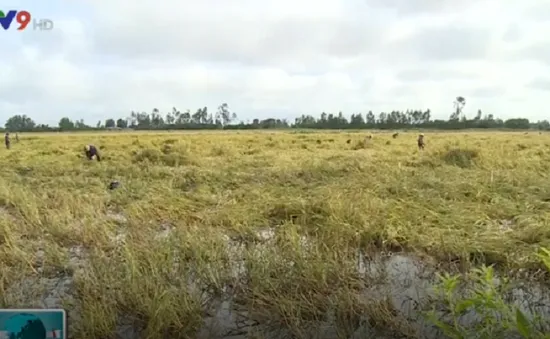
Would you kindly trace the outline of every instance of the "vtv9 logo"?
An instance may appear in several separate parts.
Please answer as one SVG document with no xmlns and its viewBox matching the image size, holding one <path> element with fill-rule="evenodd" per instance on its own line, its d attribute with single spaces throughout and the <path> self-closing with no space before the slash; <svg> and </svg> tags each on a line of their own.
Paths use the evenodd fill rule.
<svg viewBox="0 0 550 339">
<path fill-rule="evenodd" d="M 53 21 L 49 19 L 33 19 L 29 11 L 24 11 L 10 10 L 6 13 L 0 10 L 0 24 L 5 31 L 9 29 L 14 20 L 18 26 L 16 29 L 22 31 L 26 29 L 32 19 L 33 25 L 33 30 L 40 30 L 47 31 L 52 30 L 54 26 Z"/>
</svg>

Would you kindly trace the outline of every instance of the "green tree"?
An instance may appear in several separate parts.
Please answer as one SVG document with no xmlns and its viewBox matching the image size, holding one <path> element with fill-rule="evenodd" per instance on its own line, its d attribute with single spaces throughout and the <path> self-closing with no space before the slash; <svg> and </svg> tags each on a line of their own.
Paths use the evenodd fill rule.
<svg viewBox="0 0 550 339">
<path fill-rule="evenodd" d="M 453 103 L 455 110 L 451 115 L 449 119 L 451 121 L 455 122 L 460 120 L 464 106 L 465 106 L 466 102 L 465 98 L 461 96 L 458 96 Z"/>
<path fill-rule="evenodd" d="M 230 113 L 229 107 L 227 103 L 224 103 L 219 106 L 215 116 L 215 120 L 225 126 L 226 125 L 237 118 L 236 114 L 231 112 Z M 206 107 L 205 110 L 206 112 Z"/>
<path fill-rule="evenodd" d="M 29 131 L 35 128 L 36 124 L 31 118 L 25 115 L 16 115 L 11 117 L 6 121 L 5 126 L 7 130 L 16 132 L 19 131 Z"/>
<path fill-rule="evenodd" d="M 108 128 L 112 128 L 116 126 L 116 123 L 114 119 L 110 118 L 105 121 L 105 127 Z"/>
<path fill-rule="evenodd" d="M 529 129 L 530 125 L 530 123 L 528 119 L 522 118 L 512 118 L 514 119 L 509 119 L 504 122 L 504 127 L 512 129 Z"/>
<path fill-rule="evenodd" d="M 64 131 L 68 130 L 72 130 L 75 129 L 75 125 L 74 122 L 67 117 L 62 117 L 64 118 L 61 118 L 58 124 L 60 130 Z"/>
<path fill-rule="evenodd" d="M 127 128 L 128 126 L 128 121 L 125 119 L 119 118 L 116 122 L 116 127 L 121 128 Z"/>
<path fill-rule="evenodd" d="M 549 130 L 550 128 L 550 122 L 546 120 L 541 120 L 543 121 L 538 121 L 536 127 L 540 130 Z"/>
<path fill-rule="evenodd" d="M 81 119 L 75 122 L 75 128 L 78 129 L 84 129 L 91 128 L 87 125 L 86 125 L 83 119 Z"/>
</svg>

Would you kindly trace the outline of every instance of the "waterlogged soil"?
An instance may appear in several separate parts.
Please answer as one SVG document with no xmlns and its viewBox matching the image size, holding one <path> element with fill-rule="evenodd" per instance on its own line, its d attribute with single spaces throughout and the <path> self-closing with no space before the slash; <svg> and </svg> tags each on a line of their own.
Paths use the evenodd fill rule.
<svg viewBox="0 0 550 339">
<path fill-rule="evenodd" d="M 436 278 L 434 266 L 409 254 L 383 254 L 367 256 L 357 252 L 357 272 L 370 280 L 379 282 L 366 288 L 362 294 L 366 302 L 379 301 L 389 301 L 393 309 L 397 311 L 396 317 L 407 321 L 410 328 L 418 337 L 433 338 L 444 337 L 441 332 L 425 320 L 424 312 L 435 297 L 434 285 Z M 80 322 L 78 308 L 73 292 L 73 275 L 86 268 L 86 249 L 75 245 L 70 250 L 69 269 L 61 276 L 54 278 L 39 277 L 41 272 L 40 261 L 44 254 L 41 250 L 37 254 L 37 277 L 30 277 L 7 289 L 5 298 L 18 307 L 67 308 L 71 323 Z M 218 338 L 245 339 L 254 334 L 273 339 L 294 337 L 291 333 L 257 321 L 244 308 L 233 301 L 234 297 L 231 288 L 226 288 L 224 295 L 208 305 L 202 326 L 197 335 L 197 339 Z M 516 282 L 517 287 L 512 290 L 512 302 L 517 305 L 528 315 L 534 312 L 544 316 L 550 316 L 550 295 L 544 287 L 526 282 Z M 369 338 L 396 338 L 395 333 L 386 333 L 378 328 L 371 328 L 366 314 L 350 339 Z M 305 335 L 310 338 L 329 339 L 341 337 L 331 320 L 318 323 Z M 141 339 L 141 329 L 134 326 L 131 318 L 120 317 L 117 327 L 116 334 L 119 339 Z M 246 268 L 238 253 L 246 246 L 227 237 L 228 247 L 234 255 L 233 270 L 236 276 L 243 274 Z M 256 244 L 259 248 L 268 246 L 275 236 L 275 230 L 266 229 L 256 234 L 261 241 Z M 157 235 L 157 239 L 161 240 L 169 237 L 172 230 L 171 225 L 162 225 Z M 460 322 L 464 324 L 471 324 L 479 318 L 474 312 L 464 315 Z M 114 243 L 123 243 L 126 235 L 121 232 L 112 239 Z M 124 216 L 113 216 L 123 221 Z M 307 244 L 307 238 L 303 238 L 302 243 Z"/>
</svg>

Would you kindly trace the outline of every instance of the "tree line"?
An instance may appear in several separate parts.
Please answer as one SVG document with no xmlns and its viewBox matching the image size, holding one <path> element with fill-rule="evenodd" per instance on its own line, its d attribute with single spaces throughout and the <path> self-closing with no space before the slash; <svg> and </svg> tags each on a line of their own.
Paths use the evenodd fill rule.
<svg viewBox="0 0 550 339">
<path fill-rule="evenodd" d="M 34 120 L 26 115 L 14 115 L 6 121 L 4 130 L 15 132 L 85 131 L 98 130 L 121 129 L 148 130 L 199 130 L 222 129 L 240 130 L 263 129 L 395 129 L 415 128 L 452 130 L 467 129 L 514 129 L 518 130 L 527 129 L 550 130 L 550 123 L 546 120 L 532 122 L 525 118 L 515 118 L 504 120 L 478 110 L 475 116 L 469 118 L 461 111 L 465 104 L 465 98 L 457 97 L 454 111 L 447 120 L 433 119 L 430 110 L 414 110 L 382 112 L 377 115 L 370 111 L 365 114 L 361 113 L 355 113 L 347 117 L 341 112 L 335 113 L 323 112 L 316 117 L 312 115 L 302 115 L 296 118 L 291 122 L 285 119 L 270 118 L 236 122 L 238 114 L 230 111 L 229 106 L 225 103 L 219 106 L 215 112 L 209 111 L 208 107 L 199 108 L 193 113 L 189 110 L 182 112 L 175 108 L 171 111 L 163 114 L 156 108 L 149 113 L 132 111 L 128 117 L 112 118 L 97 122 L 95 126 L 86 124 L 83 119 L 73 120 L 67 117 L 61 118 L 57 126 L 51 126 L 43 124 L 36 124 Z"/>
</svg>

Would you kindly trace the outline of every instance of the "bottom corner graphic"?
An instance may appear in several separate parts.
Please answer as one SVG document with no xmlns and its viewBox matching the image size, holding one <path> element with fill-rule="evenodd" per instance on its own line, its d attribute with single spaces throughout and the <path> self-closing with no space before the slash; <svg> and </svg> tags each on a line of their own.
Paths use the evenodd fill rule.
<svg viewBox="0 0 550 339">
<path fill-rule="evenodd" d="M 0 309 L 0 339 L 48 339 L 52 338 L 59 339 L 66 339 L 66 315 L 64 310 L 60 309 Z"/>
</svg>

